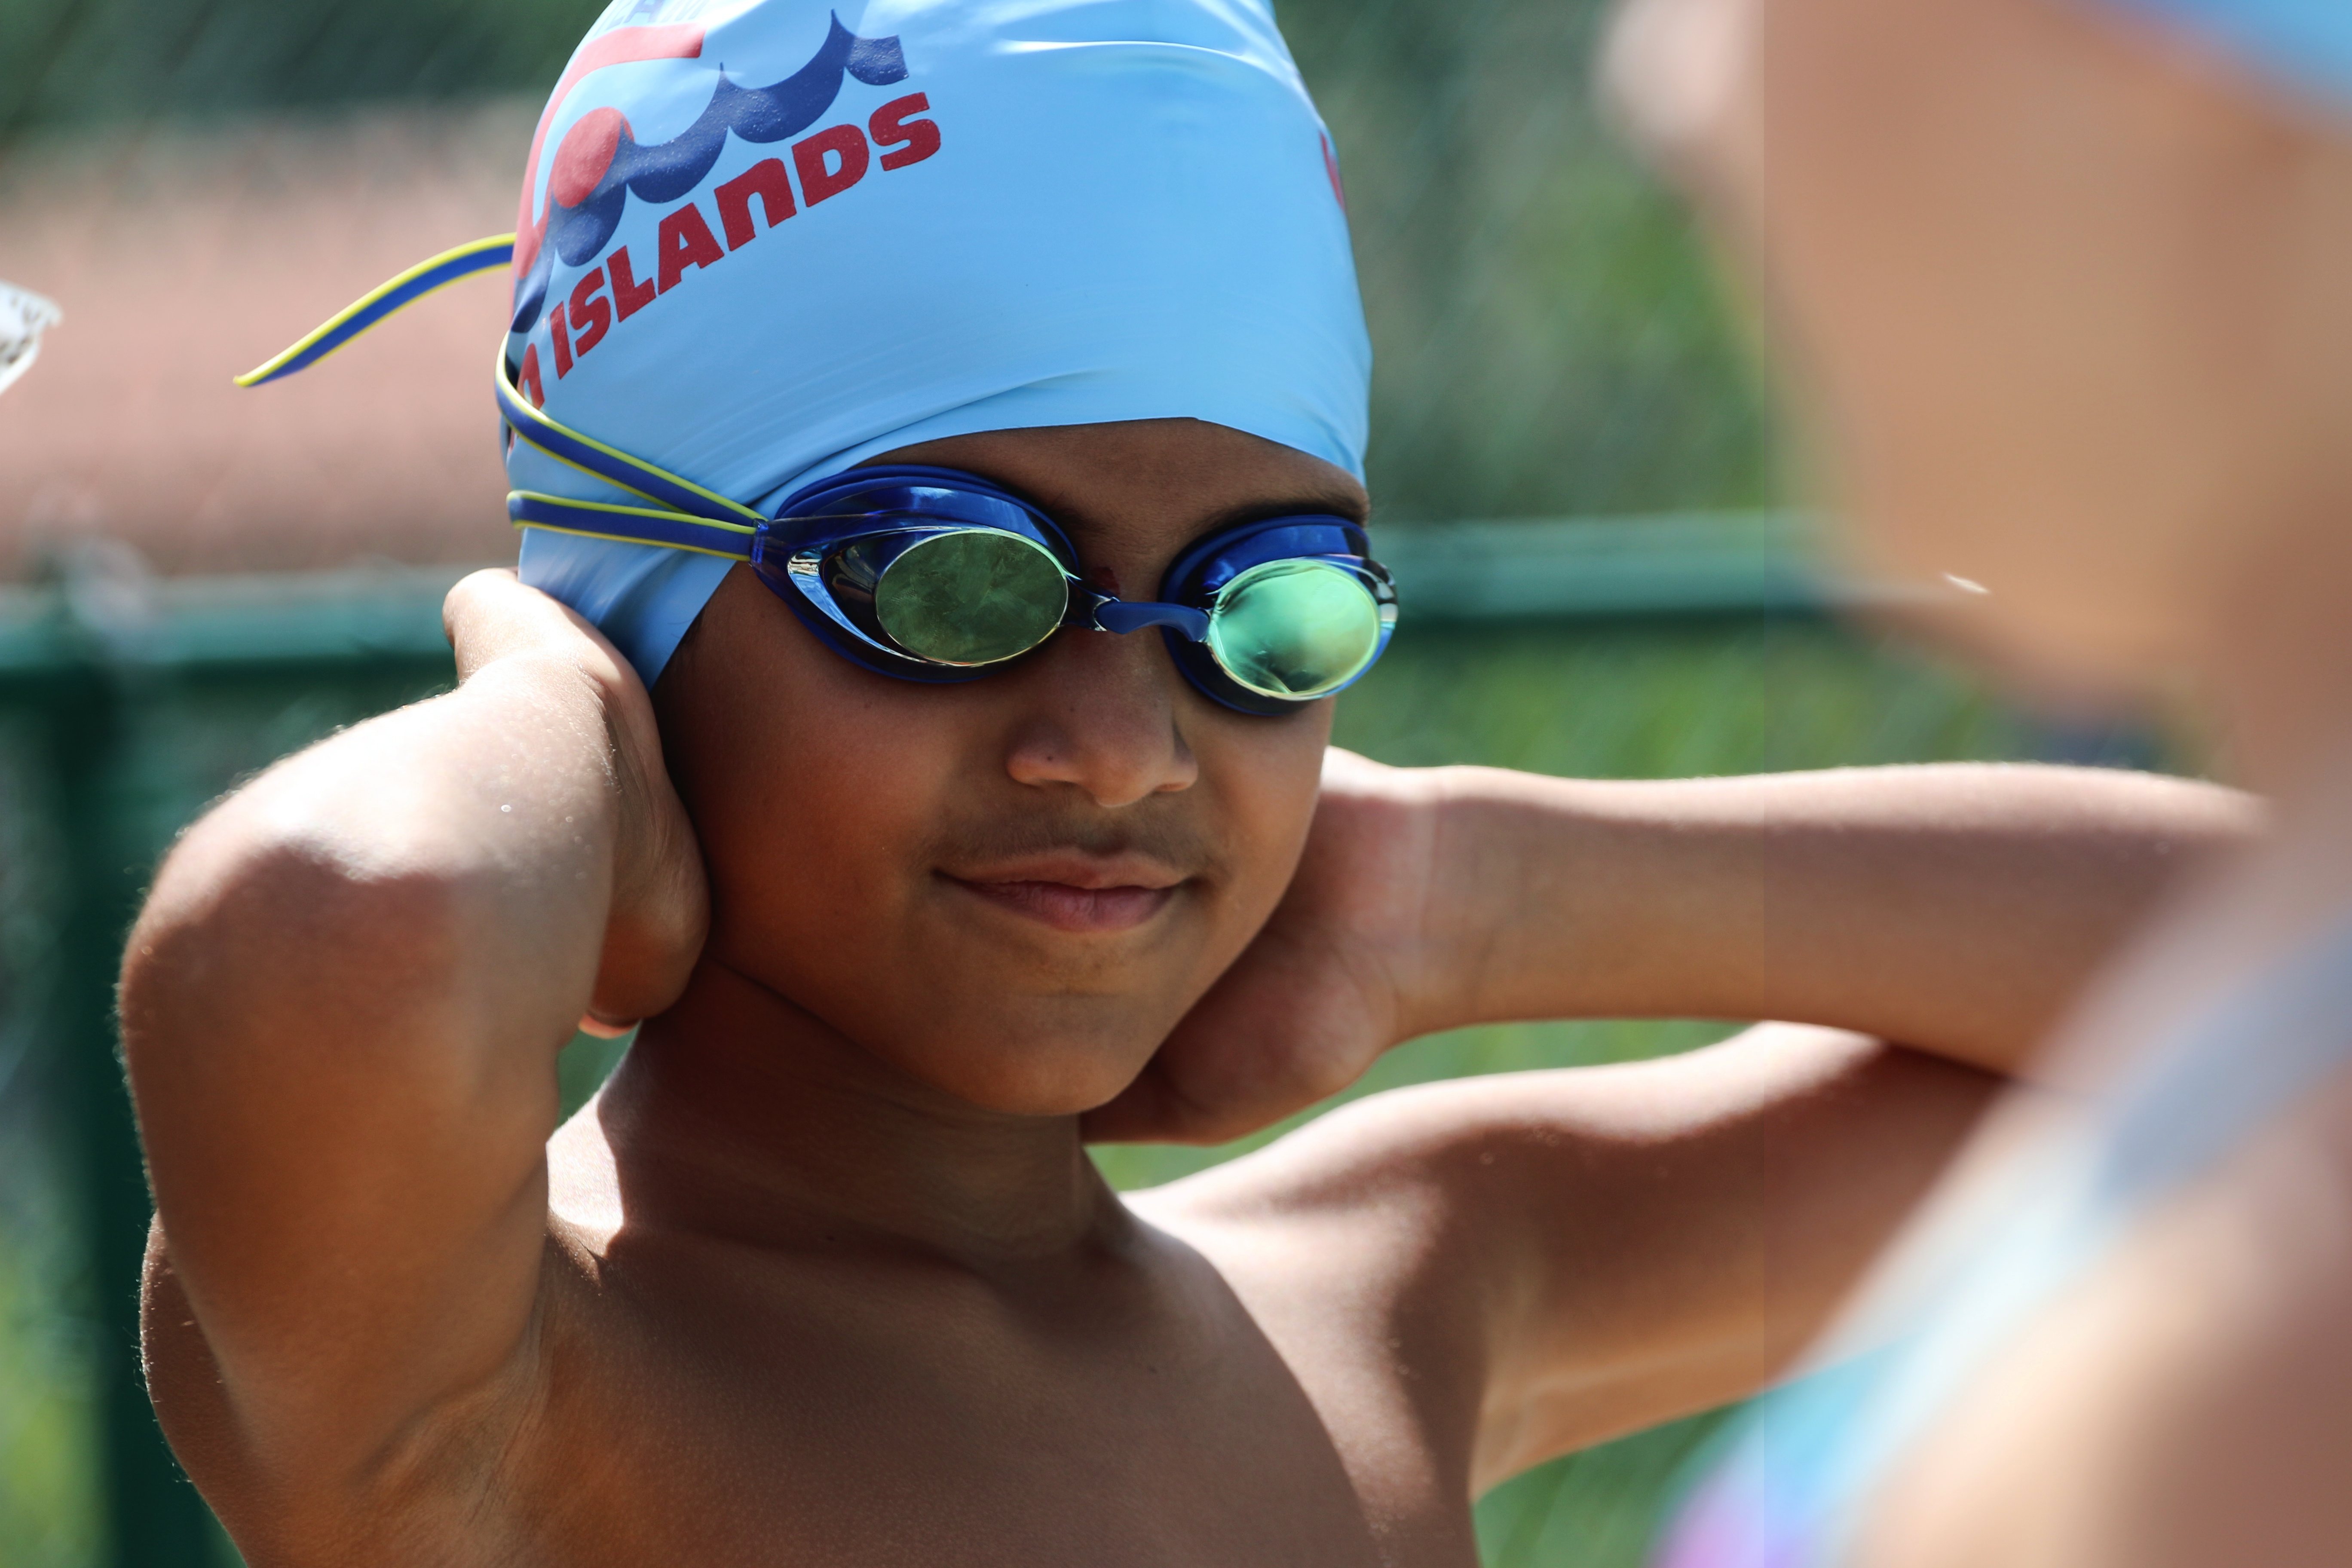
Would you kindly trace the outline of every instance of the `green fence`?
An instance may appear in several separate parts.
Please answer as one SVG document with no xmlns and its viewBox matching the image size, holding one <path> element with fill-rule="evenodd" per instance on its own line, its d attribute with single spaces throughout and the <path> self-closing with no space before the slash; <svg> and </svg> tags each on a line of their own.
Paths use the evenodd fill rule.
<svg viewBox="0 0 2352 1568">
<path fill-rule="evenodd" d="M 157 1437 L 135 1363 L 137 1266 L 148 1210 L 110 1022 L 110 989 L 122 927 L 156 858 L 180 826 L 236 779 L 334 728 L 443 687 L 450 677 L 436 616 L 446 571 L 154 584 L 100 563 L 41 589 L 0 591 L 0 1560 L 16 1568 L 168 1568 L 235 1560 Z M 1390 658 L 1339 706 L 1339 742 L 1402 764 L 1475 761 L 1587 776 L 1659 776 L 1927 759 L 2047 754 L 2055 743 L 1946 668 L 1820 614 L 1833 602 L 1792 553 L 1787 519 L 1695 517 L 1616 523 L 1392 530 L 1383 537 L 1402 579 L 1409 618 Z M 1704 1418 L 1575 1457 L 1505 1485 L 1480 1506 L 1481 1542 L 1493 1567 L 1634 1564 L 1674 1469 L 1707 1426 Z M 1489 1027 L 1414 1042 L 1392 1053 L 1355 1093 L 1437 1077 L 1639 1057 L 1716 1038 L 1718 1025 L 1597 1023 Z M 1103 1150 L 1100 1163 L 1123 1186 L 1163 1180 L 1229 1155 L 1226 1151 L 1142 1147 Z M 608 1064 L 596 1043 L 581 1041 L 562 1064 L 569 1100 L 584 1098 Z"/>
</svg>

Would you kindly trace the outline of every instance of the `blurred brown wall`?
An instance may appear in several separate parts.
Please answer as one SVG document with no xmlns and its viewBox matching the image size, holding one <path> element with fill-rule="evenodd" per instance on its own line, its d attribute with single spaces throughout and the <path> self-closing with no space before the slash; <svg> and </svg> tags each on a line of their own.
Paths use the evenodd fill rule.
<svg viewBox="0 0 2352 1568">
<path fill-rule="evenodd" d="M 0 580 L 31 576 L 46 554 L 94 533 L 129 542 L 165 574 L 322 567 L 373 558 L 424 564 L 512 558 L 488 374 L 509 300 L 506 272 L 466 280 L 417 305 L 298 377 L 249 392 L 232 387 L 229 377 L 265 360 L 373 285 L 447 246 L 510 228 L 534 106 L 510 103 L 438 112 L 415 111 L 23 142 L 0 156 L 0 277 L 53 298 L 65 312 L 31 372 L 0 400 Z"/>
</svg>

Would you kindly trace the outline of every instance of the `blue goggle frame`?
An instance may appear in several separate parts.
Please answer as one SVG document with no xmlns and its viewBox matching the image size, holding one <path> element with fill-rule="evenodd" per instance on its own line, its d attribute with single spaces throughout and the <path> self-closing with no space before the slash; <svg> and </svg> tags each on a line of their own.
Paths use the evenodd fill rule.
<svg viewBox="0 0 2352 1568">
<path fill-rule="evenodd" d="M 522 399 L 502 353 L 496 375 L 499 406 L 511 432 L 556 458 L 657 503 L 652 507 L 579 501 L 530 491 L 510 492 L 508 510 L 514 523 L 589 537 L 674 548 L 744 561 L 822 642 L 860 667 L 898 679 L 931 683 L 964 682 L 997 673 L 1026 655 L 979 665 L 943 663 L 897 647 L 862 606 L 844 602 L 826 569 L 847 545 L 871 544 L 888 556 L 940 533 L 986 531 L 1013 534 L 1045 551 L 1061 569 L 1069 596 L 1061 626 L 1124 635 L 1157 626 L 1181 674 L 1202 694 L 1229 710 L 1267 717 L 1292 712 L 1350 685 L 1376 663 L 1392 637 L 1397 602 L 1391 575 L 1371 555 L 1363 527 L 1328 513 L 1281 516 L 1238 524 L 1193 542 L 1169 565 L 1156 602 L 1127 601 L 1095 588 L 1079 576 L 1077 553 L 1064 531 L 1041 509 L 983 477 L 959 470 L 907 465 L 857 468 L 817 481 L 789 495 L 772 518 L 568 428 Z M 1311 562 L 1344 572 L 1363 585 L 1380 619 L 1374 651 L 1348 679 L 1309 699 L 1276 697 L 1241 683 L 1220 663 L 1209 641 L 1212 611 L 1226 584 L 1257 565 L 1287 561 Z"/>
</svg>

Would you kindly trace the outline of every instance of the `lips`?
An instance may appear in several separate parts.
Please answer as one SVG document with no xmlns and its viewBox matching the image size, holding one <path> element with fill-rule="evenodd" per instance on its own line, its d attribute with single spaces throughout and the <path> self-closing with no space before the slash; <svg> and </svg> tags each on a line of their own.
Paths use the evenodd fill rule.
<svg viewBox="0 0 2352 1568">
<path fill-rule="evenodd" d="M 1134 929 L 1147 923 L 1173 900 L 1184 879 L 1157 862 L 1137 856 L 1098 857 L 1069 854 L 1035 857 L 972 872 L 942 873 L 948 881 L 997 908 L 1058 931 L 1075 933 L 1112 933 Z"/>
</svg>

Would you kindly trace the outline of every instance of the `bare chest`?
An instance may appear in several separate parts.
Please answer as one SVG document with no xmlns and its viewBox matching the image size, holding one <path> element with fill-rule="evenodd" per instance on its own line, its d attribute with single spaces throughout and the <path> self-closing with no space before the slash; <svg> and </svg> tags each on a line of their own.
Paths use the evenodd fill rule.
<svg viewBox="0 0 2352 1568">
<path fill-rule="evenodd" d="M 1378 1391 L 1330 1386 L 1330 1354 L 1302 1372 L 1205 1266 L 1055 1279 L 1031 1289 L 934 1273 L 801 1268 L 776 1275 L 697 1278 L 694 1268 L 560 1294 L 546 1347 L 542 1402 L 496 1492 L 500 1549 L 481 1561 L 584 1568 L 677 1563 L 852 1565 L 906 1563 L 1145 1565 L 1465 1568 L 1474 1563 L 1466 1498 L 1439 1499 L 1396 1479 L 1431 1470 L 1410 1429 L 1353 1430 Z"/>
</svg>

